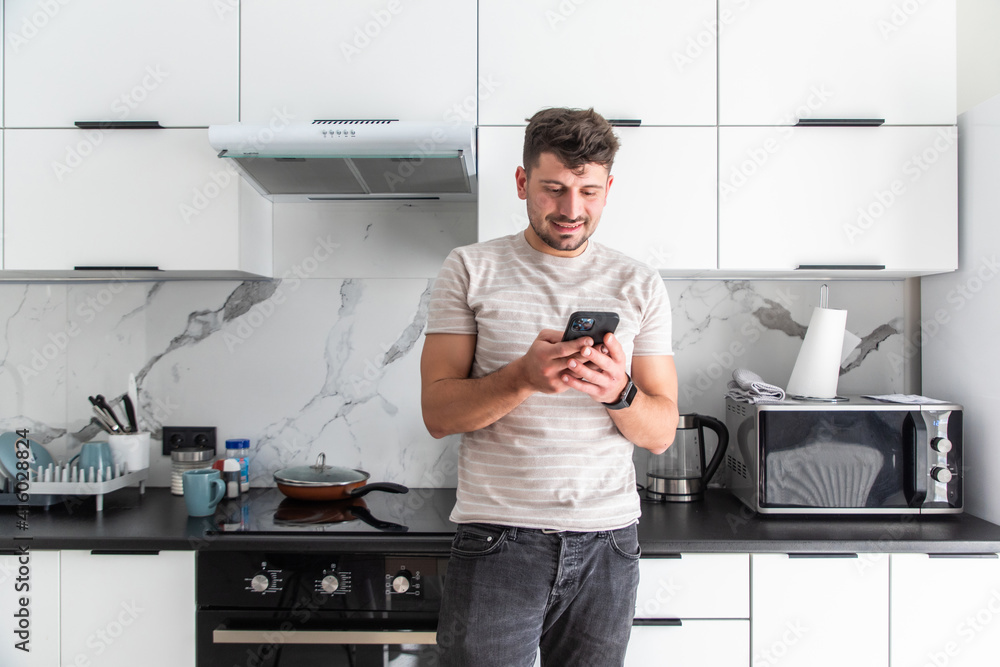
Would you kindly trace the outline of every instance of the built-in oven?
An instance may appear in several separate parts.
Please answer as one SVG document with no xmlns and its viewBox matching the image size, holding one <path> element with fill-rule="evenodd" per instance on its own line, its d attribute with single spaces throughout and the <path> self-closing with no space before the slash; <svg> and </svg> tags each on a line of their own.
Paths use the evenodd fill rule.
<svg viewBox="0 0 1000 667">
<path fill-rule="evenodd" d="M 406 495 L 376 494 L 338 505 L 290 501 L 275 490 L 254 489 L 249 499 L 221 503 L 214 519 L 217 527 L 206 538 L 216 547 L 199 550 L 196 566 L 196 651 L 198 667 L 341 667 L 422 667 L 438 664 L 436 628 L 451 537 L 456 527 L 447 518 L 454 501 L 454 490 L 412 490 Z"/>
<path fill-rule="evenodd" d="M 437 665 L 436 624 L 447 557 L 415 554 L 316 553 L 203 551 L 198 557 L 196 634 L 198 666 L 285 667 L 319 665 L 326 667 L 412 667 Z"/>
</svg>

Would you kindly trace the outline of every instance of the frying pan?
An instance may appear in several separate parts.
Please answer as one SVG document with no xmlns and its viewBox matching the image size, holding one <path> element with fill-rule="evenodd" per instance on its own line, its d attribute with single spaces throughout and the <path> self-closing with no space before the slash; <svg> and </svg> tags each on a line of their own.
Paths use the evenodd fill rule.
<svg viewBox="0 0 1000 667">
<path fill-rule="evenodd" d="M 325 465 L 325 453 L 320 453 L 316 463 L 311 466 L 300 466 L 278 470 L 273 476 L 279 490 L 289 498 L 316 501 L 341 500 L 361 497 L 373 491 L 383 491 L 402 494 L 408 492 L 408 487 L 398 484 L 386 482 L 367 484 L 370 474 L 362 470 Z"/>
</svg>

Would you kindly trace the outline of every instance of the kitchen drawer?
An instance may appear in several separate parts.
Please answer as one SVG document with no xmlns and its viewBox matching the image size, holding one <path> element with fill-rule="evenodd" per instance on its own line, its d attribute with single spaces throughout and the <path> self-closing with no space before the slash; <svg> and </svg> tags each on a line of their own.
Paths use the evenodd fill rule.
<svg viewBox="0 0 1000 667">
<path fill-rule="evenodd" d="M 678 557 L 662 558 L 644 558 L 640 560 L 640 578 L 636 607 L 636 619 L 711 619 L 715 618 L 738 619 L 749 619 L 750 599 L 749 554 L 683 554 Z"/>
<path fill-rule="evenodd" d="M 638 625 L 633 627 L 625 661 L 625 667 L 646 667 L 664 665 L 675 667 L 745 667 L 750 664 L 750 624 L 748 620 L 685 620 L 676 625 Z"/>
</svg>

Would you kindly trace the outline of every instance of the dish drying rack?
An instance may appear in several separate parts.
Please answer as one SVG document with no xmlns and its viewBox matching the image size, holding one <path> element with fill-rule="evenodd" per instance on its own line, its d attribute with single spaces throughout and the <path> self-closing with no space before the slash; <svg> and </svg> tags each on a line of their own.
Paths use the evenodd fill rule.
<svg viewBox="0 0 1000 667">
<path fill-rule="evenodd" d="M 103 511 L 104 495 L 122 488 L 138 484 L 140 496 L 145 493 L 145 482 L 148 477 L 148 468 L 130 472 L 124 463 L 116 466 L 109 466 L 102 470 L 91 468 L 83 470 L 77 465 L 63 464 L 51 464 L 31 470 L 29 480 L 29 506 L 48 506 L 74 498 L 95 496 L 96 511 Z M 12 505 L 19 504 L 14 493 L 12 481 L 7 479 L 0 497 L 0 505 Z"/>
</svg>

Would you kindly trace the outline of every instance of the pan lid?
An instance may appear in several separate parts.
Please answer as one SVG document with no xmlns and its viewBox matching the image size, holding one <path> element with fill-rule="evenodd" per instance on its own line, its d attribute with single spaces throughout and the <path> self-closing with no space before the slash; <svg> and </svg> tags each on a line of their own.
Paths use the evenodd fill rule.
<svg viewBox="0 0 1000 667">
<path fill-rule="evenodd" d="M 292 467 L 280 470 L 274 473 L 274 480 L 278 483 L 293 486 L 325 487 L 340 486 L 365 482 L 371 476 L 366 472 L 361 470 L 325 465 L 325 453 L 320 453 L 314 465 Z"/>
</svg>

